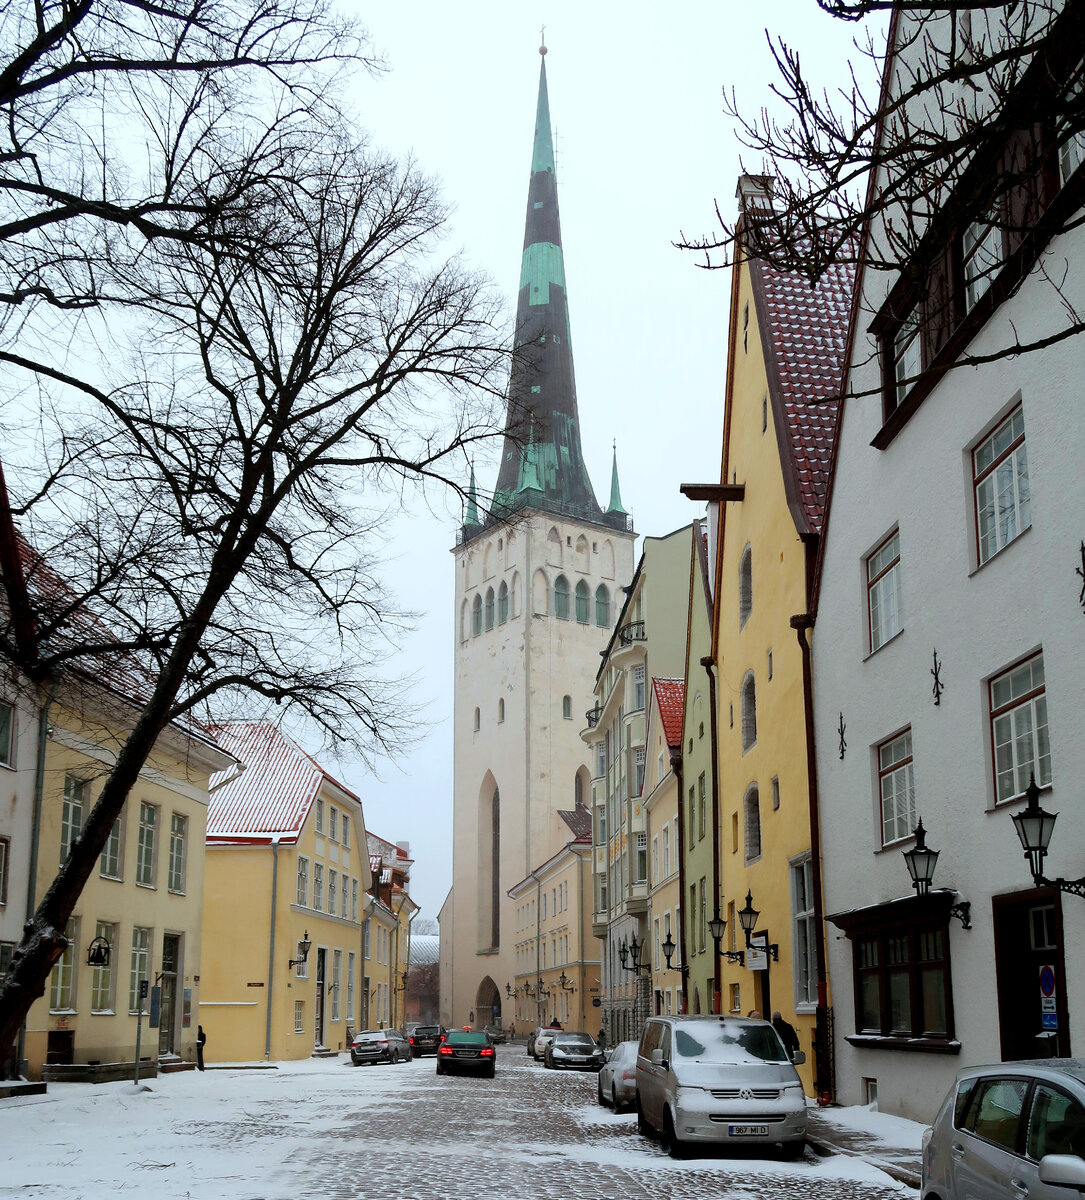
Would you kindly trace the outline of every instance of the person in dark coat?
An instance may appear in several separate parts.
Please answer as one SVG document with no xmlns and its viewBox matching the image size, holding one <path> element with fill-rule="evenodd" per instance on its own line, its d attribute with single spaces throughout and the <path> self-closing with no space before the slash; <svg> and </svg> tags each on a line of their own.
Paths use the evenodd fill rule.
<svg viewBox="0 0 1085 1200">
<path fill-rule="evenodd" d="M 800 1045 L 797 1033 L 793 1026 L 784 1019 L 779 1011 L 774 1011 L 772 1015 L 772 1024 L 779 1036 L 789 1057 L 800 1050 Z"/>
<path fill-rule="evenodd" d="M 204 1057 L 204 1047 L 207 1039 L 204 1031 L 202 1025 L 198 1025 L 198 1030 L 196 1042 L 197 1064 L 197 1069 L 201 1071 L 205 1070 Z"/>
<path fill-rule="evenodd" d="M 601 1026 L 598 1038 L 598 1043 L 601 1048 L 605 1050 L 607 1045 L 607 1036 L 605 1026 Z"/>
</svg>

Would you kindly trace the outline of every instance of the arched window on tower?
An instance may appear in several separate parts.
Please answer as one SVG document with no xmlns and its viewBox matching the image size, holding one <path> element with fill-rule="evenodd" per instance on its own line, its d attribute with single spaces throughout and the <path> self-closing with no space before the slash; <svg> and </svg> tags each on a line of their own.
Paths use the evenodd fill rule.
<svg viewBox="0 0 1085 1200">
<path fill-rule="evenodd" d="M 576 585 L 575 594 L 576 618 L 579 623 L 586 624 L 590 622 L 590 587 L 584 580 L 579 580 Z"/>
<path fill-rule="evenodd" d="M 590 568 L 589 545 L 587 538 L 582 534 L 577 541 L 575 551 L 575 565 L 577 570 L 583 572 L 588 572 Z"/>
<path fill-rule="evenodd" d="M 491 879 L 491 947 L 496 948 L 500 945 L 500 907 L 501 889 L 500 866 L 500 798 L 499 789 L 495 788 L 492 799 L 491 814 L 491 861 L 490 865 Z"/>
<path fill-rule="evenodd" d="M 509 612 L 509 590 L 506 582 L 502 581 L 499 587 L 497 599 L 497 619 L 499 624 L 504 624 L 508 620 Z"/>
<path fill-rule="evenodd" d="M 569 586 L 568 581 L 564 575 L 559 575 L 554 584 L 554 608 L 555 616 L 561 619 L 568 619 L 570 614 L 569 610 L 570 606 Z"/>
<path fill-rule="evenodd" d="M 595 598 L 595 619 L 596 625 L 602 628 L 610 628 L 610 597 L 609 592 L 605 585 L 600 584 L 596 589 Z"/>
<path fill-rule="evenodd" d="M 477 593 L 473 601 L 472 612 L 472 632 L 473 636 L 478 636 L 482 631 L 482 596 Z"/>
<path fill-rule="evenodd" d="M 540 569 L 535 572 L 532 583 L 532 612 L 536 615 L 546 616 L 549 612 L 549 586 L 545 572 Z"/>
<path fill-rule="evenodd" d="M 741 556 L 739 567 L 739 606 L 740 628 L 743 628 L 752 610 L 753 598 L 752 573 L 752 552 L 751 547 L 748 543 Z"/>
<path fill-rule="evenodd" d="M 552 527 L 549 532 L 547 538 L 547 557 L 548 565 L 559 567 L 562 565 L 562 551 L 561 538 L 556 527 Z"/>
<path fill-rule="evenodd" d="M 460 637 L 461 641 L 465 641 L 469 638 L 470 622 L 470 605 L 466 597 L 461 605 L 460 626 Z"/>
<path fill-rule="evenodd" d="M 498 712 L 497 719 L 498 723 L 503 723 L 505 718 L 505 702 L 503 698 L 499 698 L 498 705 Z"/>
<path fill-rule="evenodd" d="M 484 624 L 487 631 L 492 630 L 494 626 L 495 610 L 495 602 L 494 589 L 491 587 L 487 589 L 485 600 L 485 620 Z"/>
<path fill-rule="evenodd" d="M 745 854 L 745 864 L 752 863 L 761 857 L 761 828 L 759 804 L 759 791 L 755 782 L 748 788 L 744 800 Z"/>
<path fill-rule="evenodd" d="M 473 727 L 475 732 L 480 731 L 481 719 L 481 715 L 480 708 L 476 707 L 474 711 L 474 723 Z"/>
<path fill-rule="evenodd" d="M 746 674 L 741 687 L 741 725 L 742 749 L 744 753 L 755 744 L 757 736 L 755 683 L 753 672 L 751 671 Z"/>
<path fill-rule="evenodd" d="M 564 719 L 572 719 L 572 705 L 571 696 L 567 694 L 563 696 L 562 705 L 562 714 Z"/>
</svg>

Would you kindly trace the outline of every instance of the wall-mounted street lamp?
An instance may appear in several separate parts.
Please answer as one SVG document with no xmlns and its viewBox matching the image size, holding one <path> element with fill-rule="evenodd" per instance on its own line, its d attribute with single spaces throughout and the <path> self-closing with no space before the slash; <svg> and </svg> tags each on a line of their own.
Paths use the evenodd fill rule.
<svg viewBox="0 0 1085 1200">
<path fill-rule="evenodd" d="M 620 964 L 623 970 L 638 973 L 642 972 L 651 975 L 651 963 L 641 962 L 641 955 L 644 950 L 644 943 L 639 942 L 634 931 L 630 944 L 624 938 L 619 946 L 618 953 Z"/>
<path fill-rule="evenodd" d="M 537 999 L 541 1000 L 551 997 L 551 991 L 544 982 L 540 976 L 536 983 L 534 993 Z"/>
<path fill-rule="evenodd" d="M 914 830 L 915 843 L 911 849 L 902 852 L 913 886 L 918 896 L 923 897 L 929 893 L 940 852 L 926 845 L 926 833 L 920 817 Z M 970 910 L 970 902 L 964 901 L 950 907 L 950 914 L 960 919 L 963 929 L 971 929 Z"/>
<path fill-rule="evenodd" d="M 760 916 L 760 911 L 754 908 L 752 902 L 752 892 L 748 890 L 744 907 L 738 911 L 737 916 L 744 933 L 746 949 L 762 949 L 774 961 L 778 961 L 778 945 L 774 943 L 756 947 L 752 946 L 751 936 L 755 930 Z"/>
<path fill-rule="evenodd" d="M 563 991 L 572 993 L 576 991 L 575 983 L 568 978 L 563 970 L 559 978 L 558 983 Z"/>
<path fill-rule="evenodd" d="M 87 965 L 94 967 L 107 967 L 110 961 L 111 946 L 108 940 L 102 936 L 98 936 L 89 944 L 87 952 Z"/>
<path fill-rule="evenodd" d="M 667 936 L 661 946 L 665 961 L 668 970 L 675 969 L 679 971 L 683 977 L 689 975 L 689 965 L 684 963 L 676 967 L 672 967 L 672 959 L 677 947 L 669 930 Z"/>
<path fill-rule="evenodd" d="M 1043 867 L 1058 814 L 1045 812 L 1039 805 L 1040 790 L 1032 773 L 1029 786 L 1026 790 L 1027 804 L 1025 809 L 1013 814 L 1012 818 L 1032 874 L 1035 885 L 1049 887 L 1085 898 L 1085 876 L 1071 881 L 1061 877 L 1050 879 L 1043 874 Z"/>
<path fill-rule="evenodd" d="M 717 957 L 722 956 L 733 962 L 737 962 L 742 967 L 745 962 L 745 952 L 741 950 L 733 950 L 722 951 L 720 947 L 725 933 L 727 922 L 721 917 L 717 907 L 712 918 L 708 923 L 709 933 L 715 945 L 715 950 Z M 746 937 L 746 943 L 749 947 L 749 933 Z"/>
<path fill-rule="evenodd" d="M 404 969 L 401 976 L 401 982 L 397 985 L 395 989 L 397 992 L 401 991 L 405 992 L 408 988 L 408 970 Z"/>
<path fill-rule="evenodd" d="M 297 966 L 306 962 L 311 947 L 311 943 L 306 929 L 303 938 L 298 944 L 298 949 L 299 957 L 288 961 L 289 968 L 293 969 Z"/>
</svg>

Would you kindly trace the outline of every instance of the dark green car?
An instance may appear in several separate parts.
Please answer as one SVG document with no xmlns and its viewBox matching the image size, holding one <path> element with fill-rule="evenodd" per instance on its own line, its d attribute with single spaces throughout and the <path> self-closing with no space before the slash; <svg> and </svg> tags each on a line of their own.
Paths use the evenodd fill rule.
<svg viewBox="0 0 1085 1200">
<path fill-rule="evenodd" d="M 438 1050 L 436 1071 L 438 1075 L 449 1073 L 472 1073 L 494 1078 L 496 1055 L 492 1040 L 486 1033 L 463 1030 L 453 1030 L 448 1032 Z"/>
</svg>

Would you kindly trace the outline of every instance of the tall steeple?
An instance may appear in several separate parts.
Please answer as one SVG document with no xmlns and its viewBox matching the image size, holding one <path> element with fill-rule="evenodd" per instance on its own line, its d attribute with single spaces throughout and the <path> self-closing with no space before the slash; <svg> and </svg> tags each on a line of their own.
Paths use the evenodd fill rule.
<svg viewBox="0 0 1085 1200">
<path fill-rule="evenodd" d="M 582 454 L 579 426 L 545 66 L 546 48 L 543 44 L 525 231 L 517 309 L 516 350 L 511 372 L 506 429 L 493 507 L 496 518 L 525 505 L 592 522 L 626 528 L 626 514 L 604 514 L 597 502 Z"/>
</svg>

